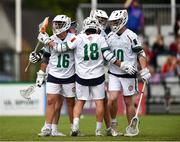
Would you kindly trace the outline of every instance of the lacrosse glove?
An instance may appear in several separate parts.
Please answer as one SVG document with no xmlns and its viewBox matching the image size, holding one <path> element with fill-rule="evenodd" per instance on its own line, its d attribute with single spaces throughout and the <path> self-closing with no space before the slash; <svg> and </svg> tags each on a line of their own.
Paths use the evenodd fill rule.
<svg viewBox="0 0 180 142">
<path fill-rule="evenodd" d="M 143 68 L 145 69 L 140 70 L 140 72 L 139 72 L 142 79 L 144 81 L 148 82 L 151 76 L 151 75 L 148 68 Z"/>
<path fill-rule="evenodd" d="M 42 33 L 40 32 L 38 36 L 38 40 L 45 45 L 47 45 L 51 40 L 48 34 L 46 33 Z"/>
<path fill-rule="evenodd" d="M 121 62 L 120 70 L 121 69 L 125 71 L 129 74 L 132 75 L 136 73 L 136 70 L 134 66 L 130 65 L 126 62 Z"/>
<path fill-rule="evenodd" d="M 46 73 L 45 73 L 41 70 L 40 69 L 37 73 L 36 86 L 41 87 L 45 81 Z"/>
<path fill-rule="evenodd" d="M 29 56 L 29 61 L 32 63 L 36 63 L 42 59 L 42 55 L 40 53 L 32 52 L 31 52 Z"/>
</svg>

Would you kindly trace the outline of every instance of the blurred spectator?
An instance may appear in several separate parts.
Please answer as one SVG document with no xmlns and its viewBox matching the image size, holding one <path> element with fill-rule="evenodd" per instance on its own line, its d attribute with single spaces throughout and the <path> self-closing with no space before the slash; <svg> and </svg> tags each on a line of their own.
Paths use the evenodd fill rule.
<svg viewBox="0 0 180 142">
<path fill-rule="evenodd" d="M 178 51 L 178 47 L 180 46 L 180 34 L 178 35 L 176 35 L 175 40 L 173 43 L 171 43 L 169 48 L 172 53 L 176 55 Z"/>
<path fill-rule="evenodd" d="M 144 17 L 141 4 L 140 1 L 141 0 L 126 0 L 125 7 L 126 9 L 127 7 L 128 13 L 128 18 L 129 16 L 128 20 L 129 18 L 127 25 L 127 27 L 137 34 L 141 34 L 143 30 L 144 26 Z"/>
<path fill-rule="evenodd" d="M 158 66 L 157 63 L 157 56 L 162 54 L 166 53 L 164 41 L 164 39 L 162 35 L 158 35 L 156 38 L 156 39 L 152 47 L 152 51 L 153 55 L 152 64 L 155 68 L 156 70 Z"/>
<path fill-rule="evenodd" d="M 174 31 L 175 37 L 178 35 L 180 35 L 180 14 L 177 14 L 175 23 L 174 27 Z"/>
<path fill-rule="evenodd" d="M 177 61 L 176 57 L 172 56 L 171 56 L 167 58 L 167 60 L 163 66 L 162 65 L 161 71 L 162 75 L 164 78 L 169 77 L 177 76 L 176 75 L 176 65 Z"/>
<path fill-rule="evenodd" d="M 149 42 L 146 40 L 145 40 L 142 42 L 142 46 L 146 54 L 148 63 L 151 64 L 152 58 L 153 58 L 153 54 L 151 50 L 150 51 Z"/>
<path fill-rule="evenodd" d="M 151 65 L 149 68 L 151 75 L 151 77 L 150 82 L 153 83 L 160 83 L 161 81 L 161 74 L 160 73 L 155 71 L 155 70 Z"/>
<path fill-rule="evenodd" d="M 177 73 L 180 78 L 180 46 L 178 46 L 177 55 L 176 54 L 177 60 Z"/>
</svg>

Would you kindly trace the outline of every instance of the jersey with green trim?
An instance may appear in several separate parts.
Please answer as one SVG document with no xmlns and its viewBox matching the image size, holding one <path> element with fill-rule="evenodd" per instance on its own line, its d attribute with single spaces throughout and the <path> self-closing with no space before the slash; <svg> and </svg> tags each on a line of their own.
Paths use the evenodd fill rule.
<svg viewBox="0 0 180 142">
<path fill-rule="evenodd" d="M 128 29 L 126 29 L 119 37 L 116 33 L 110 32 L 112 33 L 109 33 L 107 41 L 109 46 L 111 50 L 112 51 L 113 51 L 115 55 L 120 61 L 124 61 L 131 65 L 133 65 L 136 69 L 137 71 L 137 55 L 142 49 L 141 43 L 138 37 L 135 33 Z M 111 63 L 110 62 L 109 68 L 110 72 L 114 73 L 115 74 L 127 74 L 126 72 L 120 69 L 119 68 L 119 67 Z"/>
<path fill-rule="evenodd" d="M 45 52 L 47 52 L 51 55 L 49 59 L 48 69 L 48 73 L 57 78 L 64 78 L 62 79 L 68 78 L 75 74 L 75 66 L 74 55 L 73 50 L 62 53 L 59 53 L 57 52 L 52 48 L 45 47 Z M 71 41 L 75 36 L 74 34 L 70 33 L 69 32 L 64 40 L 62 40 L 55 35 L 53 35 L 50 37 L 53 41 L 54 42 L 58 44 L 62 44 L 68 42 L 66 41 Z"/>
<path fill-rule="evenodd" d="M 101 76 L 105 73 L 104 70 L 104 63 L 103 65 L 104 60 L 102 52 L 103 48 L 107 48 L 108 46 L 106 40 L 105 42 L 105 38 L 98 34 L 92 34 L 88 35 L 84 34 L 79 34 L 74 42 L 72 46 L 72 48 L 74 48 L 75 63 L 76 73 L 80 78 L 85 79 L 90 79 L 97 78 Z"/>
<path fill-rule="evenodd" d="M 100 33 L 99 34 L 105 38 L 106 41 L 107 39 L 107 35 L 105 31 L 104 30 L 100 30 Z"/>
<path fill-rule="evenodd" d="M 109 62 L 105 61 L 104 62 L 105 76 L 105 82 L 108 82 L 109 79 L 108 74 L 108 67 L 109 69 L 108 65 L 109 67 Z M 105 40 L 107 40 L 107 36 L 108 36 L 105 31 L 101 29 L 99 34 L 105 38 Z"/>
</svg>

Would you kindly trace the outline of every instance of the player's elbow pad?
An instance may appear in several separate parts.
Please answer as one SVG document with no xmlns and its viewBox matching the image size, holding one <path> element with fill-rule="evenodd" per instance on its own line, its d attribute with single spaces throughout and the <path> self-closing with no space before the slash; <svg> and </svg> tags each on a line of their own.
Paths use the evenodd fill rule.
<svg viewBox="0 0 180 142">
<path fill-rule="evenodd" d="M 49 63 L 49 58 L 45 57 L 42 58 L 42 63 L 47 64 Z"/>
<path fill-rule="evenodd" d="M 117 60 L 113 53 L 109 50 L 105 50 L 103 53 L 103 55 L 106 61 L 113 63 Z"/>
<path fill-rule="evenodd" d="M 49 63 L 49 59 L 51 55 L 49 54 L 51 53 L 44 52 L 42 60 L 42 63 L 47 64 Z"/>
</svg>

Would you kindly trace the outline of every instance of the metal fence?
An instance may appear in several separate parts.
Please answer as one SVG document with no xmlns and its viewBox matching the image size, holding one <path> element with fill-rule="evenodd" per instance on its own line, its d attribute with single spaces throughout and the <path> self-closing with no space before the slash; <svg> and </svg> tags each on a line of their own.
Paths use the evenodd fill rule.
<svg viewBox="0 0 180 142">
<path fill-rule="evenodd" d="M 146 109 L 147 114 L 153 113 L 154 114 L 162 114 L 166 113 L 173 114 L 180 114 L 180 83 L 178 78 L 174 77 L 166 80 L 162 81 L 158 83 L 149 83 L 148 86 L 148 91 L 146 101 Z"/>
</svg>

